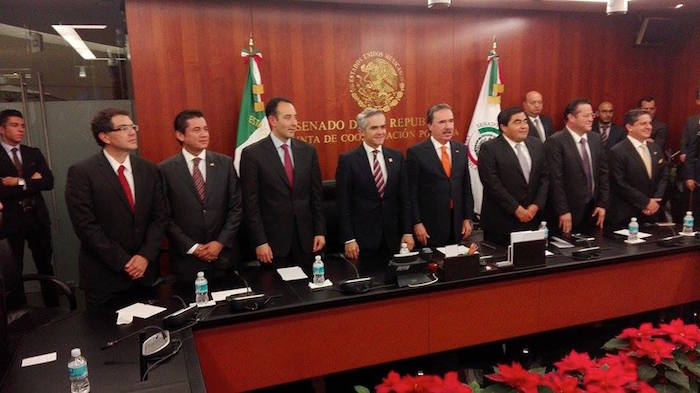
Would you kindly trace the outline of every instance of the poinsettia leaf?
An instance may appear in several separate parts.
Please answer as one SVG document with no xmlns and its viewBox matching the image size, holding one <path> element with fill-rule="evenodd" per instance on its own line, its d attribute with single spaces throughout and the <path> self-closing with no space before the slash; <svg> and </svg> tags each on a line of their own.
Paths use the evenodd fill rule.
<svg viewBox="0 0 700 393">
<path fill-rule="evenodd" d="M 472 389 L 472 393 L 483 393 L 483 390 L 479 384 L 476 380 L 474 380 L 467 385 Z"/>
<path fill-rule="evenodd" d="M 679 389 L 670 384 L 658 384 L 653 387 L 657 390 L 658 393 L 680 393 Z"/>
<path fill-rule="evenodd" d="M 688 362 L 687 364 L 684 364 L 684 367 L 690 372 L 700 378 L 700 364 Z"/>
<path fill-rule="evenodd" d="M 675 371 L 680 372 L 681 372 L 681 370 L 678 366 L 678 365 L 675 361 L 668 359 L 664 359 L 661 363 L 668 368 Z"/>
<path fill-rule="evenodd" d="M 690 379 L 690 384 L 689 382 L 690 387 L 689 391 L 696 393 L 698 392 L 700 388 L 698 385 L 698 381 L 695 379 Z"/>
<path fill-rule="evenodd" d="M 354 388 L 355 392 L 358 393 L 370 393 L 370 390 L 367 388 L 363 386 L 359 385 L 355 385 Z"/>
<path fill-rule="evenodd" d="M 539 393 L 554 393 L 552 389 L 546 386 L 539 385 L 537 388 L 538 392 Z"/>
<path fill-rule="evenodd" d="M 482 389 L 482 393 L 509 393 L 514 392 L 514 390 L 508 386 L 503 384 L 497 384 L 492 384 Z"/>
<path fill-rule="evenodd" d="M 657 372 L 656 368 L 650 366 L 645 364 L 643 364 L 638 366 L 637 370 L 638 376 L 641 380 L 648 381 L 652 379 L 656 376 L 658 372 Z"/>
<path fill-rule="evenodd" d="M 664 375 L 668 380 L 681 387 L 689 390 L 689 380 L 688 376 L 680 372 L 672 371 L 669 370 L 664 373 Z"/>
<path fill-rule="evenodd" d="M 540 367 L 536 368 L 532 368 L 527 371 L 529 371 L 540 375 L 544 375 L 546 372 L 546 367 Z"/>
<path fill-rule="evenodd" d="M 624 339 L 614 338 L 605 343 L 602 348 L 607 351 L 611 351 L 616 350 L 628 348 L 629 344 L 628 340 Z"/>
<path fill-rule="evenodd" d="M 677 351 L 679 352 L 674 352 L 674 360 L 679 364 L 684 366 L 691 362 L 687 356 L 683 352 Z"/>
</svg>

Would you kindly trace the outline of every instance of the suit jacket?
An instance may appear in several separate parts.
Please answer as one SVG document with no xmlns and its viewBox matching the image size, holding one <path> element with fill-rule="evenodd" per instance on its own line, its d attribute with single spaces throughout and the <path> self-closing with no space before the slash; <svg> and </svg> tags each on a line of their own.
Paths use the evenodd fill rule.
<svg viewBox="0 0 700 393">
<path fill-rule="evenodd" d="M 614 123 L 611 123 L 608 135 L 607 143 L 604 144 L 606 151 L 609 151 L 611 147 L 615 145 L 626 138 L 627 134 L 626 130 L 621 126 Z M 592 128 L 592 131 L 598 133 L 600 136 L 600 124 L 596 121 L 595 121 Z"/>
<path fill-rule="evenodd" d="M 21 186 L 5 186 L 0 183 L 0 200 L 4 207 L 2 213 L 3 220 L 2 229 L 3 237 L 9 234 L 16 234 L 21 230 L 23 205 L 31 204 L 35 210 L 38 221 L 46 226 L 50 226 L 50 220 L 49 213 L 41 192 L 53 189 L 54 180 L 53 175 L 46 162 L 43 155 L 39 149 L 19 144 L 22 164 L 22 174 L 18 174 L 13 162 L 4 149 L 0 150 L 0 177 L 20 177 L 25 180 L 26 190 Z M 41 174 L 42 179 L 31 179 L 32 175 L 37 172 Z"/>
<path fill-rule="evenodd" d="M 684 179 L 695 179 L 696 181 L 700 180 L 700 161 L 699 157 L 700 149 L 700 114 L 687 118 L 681 140 L 681 145 L 680 149 L 682 153 L 686 154 L 686 160 L 683 166 L 684 168 L 683 175 Z"/>
<path fill-rule="evenodd" d="M 286 256 L 290 252 L 293 239 L 291 235 L 295 227 L 301 242 L 300 247 L 305 253 L 311 253 L 314 235 L 325 235 L 325 219 L 322 213 L 322 193 L 321 176 L 317 153 L 313 146 L 297 139 L 291 139 L 291 147 L 294 163 L 294 186 L 290 187 L 281 161 L 270 136 L 243 149 L 241 157 L 240 174 L 243 202 L 243 210 L 246 224 L 254 247 L 267 243 L 271 246 L 274 256 Z"/>
<path fill-rule="evenodd" d="M 157 167 L 153 164 L 136 156 L 130 157 L 134 181 L 135 203 L 135 212 L 131 211 L 123 190 L 116 174 L 101 151 L 95 155 L 70 167 L 67 176 L 65 198 L 69 214 L 76 234 L 81 242 L 79 257 L 80 286 L 95 298 L 109 300 L 112 294 L 130 289 L 134 283 L 124 270 L 124 266 L 133 255 L 138 254 L 148 259 L 149 263 L 143 278 L 138 280 L 139 284 L 149 287 L 158 276 L 158 257 L 165 219 L 165 206 L 160 178 Z"/>
<path fill-rule="evenodd" d="M 179 281 L 193 281 L 198 271 L 203 271 L 209 277 L 215 268 L 222 269 L 231 267 L 233 263 L 232 248 L 237 235 L 242 216 L 241 195 L 237 177 L 230 157 L 213 152 L 207 151 L 204 164 L 206 173 L 205 200 L 201 202 L 183 154 L 181 152 L 160 163 L 159 167 L 162 176 L 165 198 L 169 213 L 165 228 L 169 240 L 170 260 Z M 196 243 L 204 244 L 215 240 L 225 245 L 214 264 L 205 262 L 187 253 Z"/>
<path fill-rule="evenodd" d="M 651 138 L 654 139 L 654 143 L 659 147 L 662 153 L 665 152 L 667 135 L 668 133 L 668 129 L 666 124 L 655 119 L 652 122 L 652 129 Z"/>
<path fill-rule="evenodd" d="M 544 129 L 546 140 L 552 135 L 553 131 L 553 124 L 551 118 L 540 114 L 539 117 L 541 123 Z M 540 138 L 539 133 L 534 123 L 530 119 L 527 115 L 527 119 L 529 127 L 529 136 L 535 137 L 539 140 Z"/>
<path fill-rule="evenodd" d="M 538 138 L 529 137 L 524 141 L 531 158 L 531 168 L 529 178 L 527 183 L 515 153 L 504 136 L 500 136 L 484 143 L 480 148 L 478 166 L 480 178 L 484 188 L 481 221 L 485 232 L 496 234 L 503 237 L 513 231 L 537 229 L 544 211 L 549 185 L 549 174 L 543 145 Z M 527 223 L 521 223 L 514 214 L 518 206 L 526 208 L 532 203 L 538 206 L 538 216 Z"/>
<path fill-rule="evenodd" d="M 550 176 L 550 206 L 549 211 L 554 213 L 558 223 L 558 217 L 566 213 L 572 213 L 572 227 L 576 228 L 588 217 L 584 217 L 584 210 L 589 201 L 585 200 L 587 183 L 582 160 L 579 153 L 579 149 L 569 132 L 566 128 L 556 133 L 546 142 L 545 147 Z M 586 134 L 591 155 L 592 173 L 594 184 L 593 199 L 596 207 L 607 208 L 609 200 L 609 180 L 607 158 L 599 134 L 590 132 Z"/>
<path fill-rule="evenodd" d="M 449 178 L 446 174 L 430 138 L 409 148 L 406 160 L 413 217 L 413 224 L 422 223 L 425 227 L 430 237 L 427 242 L 429 246 L 441 246 L 448 243 L 451 229 L 456 238 L 460 239 L 463 219 L 472 219 L 474 205 L 473 201 L 467 157 L 467 148 L 462 144 L 453 140 L 450 144 L 451 156 L 451 173 Z"/>
<path fill-rule="evenodd" d="M 340 217 L 341 236 L 343 243 L 356 238 L 361 252 L 364 250 L 377 251 L 384 243 L 390 251 L 398 251 L 402 234 L 412 234 L 412 223 L 406 171 L 402 155 L 399 151 L 385 147 L 382 148 L 387 174 L 385 181 L 384 198 L 380 199 L 365 148 L 361 146 L 340 156 L 336 173 L 336 192 Z"/>
<path fill-rule="evenodd" d="M 647 143 L 651 158 L 652 176 L 650 180 L 643 161 L 630 139 L 626 138 L 610 150 L 610 167 L 612 202 L 613 209 L 608 213 L 610 226 L 619 227 L 625 226 L 632 217 L 637 217 L 639 221 L 654 221 L 656 216 L 644 216 L 642 211 L 648 203 L 650 198 L 661 198 L 665 195 L 668 177 L 668 170 L 663 153 L 656 143 Z"/>
</svg>

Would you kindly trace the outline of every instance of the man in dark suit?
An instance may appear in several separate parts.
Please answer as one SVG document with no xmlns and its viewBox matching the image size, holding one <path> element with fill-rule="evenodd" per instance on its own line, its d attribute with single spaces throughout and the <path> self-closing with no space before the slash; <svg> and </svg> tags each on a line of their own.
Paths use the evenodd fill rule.
<svg viewBox="0 0 700 393">
<path fill-rule="evenodd" d="M 668 167 L 665 162 L 663 153 L 655 142 L 648 142 L 652 131 L 652 118 L 646 110 L 636 108 L 629 111 L 625 114 L 625 126 L 628 132 L 628 137 L 610 150 L 610 177 L 613 209 L 610 213 L 608 225 L 615 229 L 626 226 L 632 217 L 637 217 L 640 222 L 652 222 L 657 220 L 661 211 L 660 204 L 666 189 L 668 174 Z"/>
<path fill-rule="evenodd" d="M 241 220 L 241 196 L 237 177 L 230 157 L 207 150 L 209 142 L 209 131 L 203 112 L 196 110 L 186 110 L 179 113 L 174 120 L 175 136 L 182 147 L 182 151 L 160 163 L 159 167 L 161 172 L 168 211 L 166 231 L 169 240 L 170 260 L 178 281 L 191 283 L 196 277 L 197 272 L 204 271 L 207 278 L 223 277 L 233 268 L 233 259 L 232 250 Z"/>
<path fill-rule="evenodd" d="M 584 99 L 577 99 L 570 102 L 566 107 L 564 114 L 567 122 L 565 128 L 548 139 L 545 148 L 550 174 L 550 211 L 558 222 L 558 227 L 563 233 L 576 232 L 591 233 L 595 227 L 602 228 L 609 199 L 609 184 L 607 158 L 599 135 L 591 132 L 593 120 L 593 111 L 590 102 Z"/>
<path fill-rule="evenodd" d="M 346 257 L 353 259 L 369 257 L 388 257 L 399 250 L 400 243 L 406 243 L 409 249 L 413 249 L 412 225 L 408 185 L 403 157 L 399 151 L 383 146 L 386 136 L 386 118 L 382 111 L 368 107 L 357 116 L 357 124 L 363 140 L 361 146 L 340 156 L 336 173 L 336 192 L 340 214 L 341 237 L 344 243 Z"/>
<path fill-rule="evenodd" d="M 700 180 L 700 117 L 700 113 L 689 117 L 686 121 L 681 139 L 681 144 L 680 148 L 681 154 L 681 160 L 683 163 L 683 175 L 685 187 L 693 193 L 697 188 L 697 185 Z M 696 196 L 693 198 L 694 206 L 694 211 L 700 211 L 700 197 Z M 700 109 L 700 88 L 696 92 L 696 104 Z"/>
<path fill-rule="evenodd" d="M 150 295 L 149 290 L 156 280 L 158 273 L 157 259 L 165 220 L 165 205 L 157 166 L 130 153 L 137 149 L 137 136 L 138 126 L 133 123 L 126 111 L 115 109 L 106 109 L 97 113 L 90 124 L 95 141 L 104 149 L 95 155 L 70 167 L 68 171 L 65 197 L 68 210 L 75 232 L 81 242 L 79 257 L 80 285 L 86 292 L 88 309 L 117 309 Z"/>
<path fill-rule="evenodd" d="M 668 129 L 666 124 L 658 120 L 655 115 L 657 110 L 654 97 L 650 96 L 647 96 L 640 99 L 638 103 L 638 107 L 647 111 L 650 115 L 652 119 L 652 130 L 651 135 L 649 138 L 649 142 L 653 142 L 660 148 L 662 152 L 665 152 Z"/>
<path fill-rule="evenodd" d="M 2 182 L 0 189 L 0 201 L 4 207 L 3 211 L 3 233 L 7 238 L 20 275 L 23 271 L 25 239 L 31 251 L 37 271 L 39 274 L 55 275 L 51 264 L 52 250 L 50 221 L 49 212 L 40 191 L 53 190 L 53 175 L 39 149 L 21 144 L 25 131 L 25 123 L 21 112 L 14 110 L 3 110 L 0 114 L 0 139 L 4 150 L 0 155 L 0 175 Z M 42 295 L 46 306 L 58 306 L 58 298 L 50 285 L 42 283 Z M 16 299 L 10 299 L 12 303 L 22 303 L 24 299 L 24 291 L 22 285 Z"/>
<path fill-rule="evenodd" d="M 624 139 L 626 135 L 625 129 L 617 124 L 613 123 L 614 109 L 612 103 L 605 101 L 601 103 L 600 102 L 597 113 L 597 117 L 592 126 L 592 131 L 598 133 L 601 137 L 601 141 L 607 152 L 613 146 Z"/>
<path fill-rule="evenodd" d="M 529 135 L 538 138 L 543 143 L 550 137 L 553 131 L 553 126 L 552 121 L 549 117 L 542 115 L 543 105 L 543 97 L 538 91 L 530 91 L 525 96 L 523 102 L 523 107 L 528 119 Z"/>
<path fill-rule="evenodd" d="M 287 265 L 312 263 L 312 253 L 320 252 L 325 244 L 325 219 L 322 213 L 322 193 L 321 176 L 317 153 L 313 146 L 294 138 L 297 126 L 297 115 L 291 100 L 275 96 L 266 106 L 266 115 L 271 128 L 271 135 L 245 148 L 241 157 L 241 181 L 244 215 L 250 237 L 255 247 L 257 259 L 264 264 Z"/>
<path fill-rule="evenodd" d="M 536 138 L 528 135 L 529 131 L 527 118 L 523 110 L 517 106 L 502 111 L 498 116 L 498 121 L 501 132 L 499 136 L 484 143 L 479 151 L 479 175 L 484 188 L 481 220 L 484 230 L 485 239 L 504 244 L 509 243 L 509 234 L 514 231 L 531 230 L 538 228 L 546 201 L 549 183 L 548 171 L 543 144 Z"/>
<path fill-rule="evenodd" d="M 431 247 L 457 243 L 468 238 L 472 231 L 471 221 L 474 207 L 467 158 L 467 149 L 463 144 L 451 140 L 454 132 L 454 116 L 450 106 L 446 104 L 436 104 L 427 111 L 426 122 L 430 135 L 428 140 L 408 148 L 406 161 L 408 173 L 415 237 L 419 244 Z"/>
</svg>

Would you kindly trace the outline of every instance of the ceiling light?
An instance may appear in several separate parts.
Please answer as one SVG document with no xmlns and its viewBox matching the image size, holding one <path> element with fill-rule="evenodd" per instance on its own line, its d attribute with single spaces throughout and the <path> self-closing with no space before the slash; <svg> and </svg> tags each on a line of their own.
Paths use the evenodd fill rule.
<svg viewBox="0 0 700 393">
<path fill-rule="evenodd" d="M 682 3 L 678 3 L 680 4 L 675 5 L 674 8 L 677 9 L 681 8 L 685 5 Z"/>
<path fill-rule="evenodd" d="M 79 66 L 79 72 L 78 76 L 81 78 L 86 78 L 87 76 L 86 70 L 86 66 Z"/>
<path fill-rule="evenodd" d="M 608 0 L 607 3 L 606 12 L 608 15 L 619 14 L 626 14 L 628 10 L 628 0 Z"/>
<path fill-rule="evenodd" d="M 76 29 L 105 29 L 107 25 L 52 25 L 55 31 L 79 53 L 84 60 L 94 60 L 97 58 L 81 38 L 76 31 Z"/>
<path fill-rule="evenodd" d="M 449 8 L 451 4 L 451 0 L 427 0 L 427 2 L 428 8 L 432 9 L 436 9 Z"/>
</svg>

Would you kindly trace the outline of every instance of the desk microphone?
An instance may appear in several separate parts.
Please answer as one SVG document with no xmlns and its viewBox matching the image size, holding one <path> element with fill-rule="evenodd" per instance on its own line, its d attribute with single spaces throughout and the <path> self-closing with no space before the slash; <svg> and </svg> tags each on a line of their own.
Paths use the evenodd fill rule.
<svg viewBox="0 0 700 393">
<path fill-rule="evenodd" d="M 169 331 L 163 329 L 155 325 L 149 325 L 124 336 L 108 342 L 100 349 L 105 350 L 110 348 L 123 341 L 136 335 L 144 332 L 148 330 L 157 330 L 158 332 L 144 341 L 142 355 L 147 356 L 154 353 L 168 345 L 170 341 L 170 336 Z M 158 344 L 153 347 L 146 344 L 148 343 Z M 165 345 L 161 344 L 165 341 Z M 153 348 L 157 348 L 155 352 Z"/>
<path fill-rule="evenodd" d="M 252 290 L 246 279 L 236 270 L 233 270 L 233 272 L 244 284 L 245 289 L 246 287 L 246 294 L 248 293 L 252 293 Z"/>
</svg>

